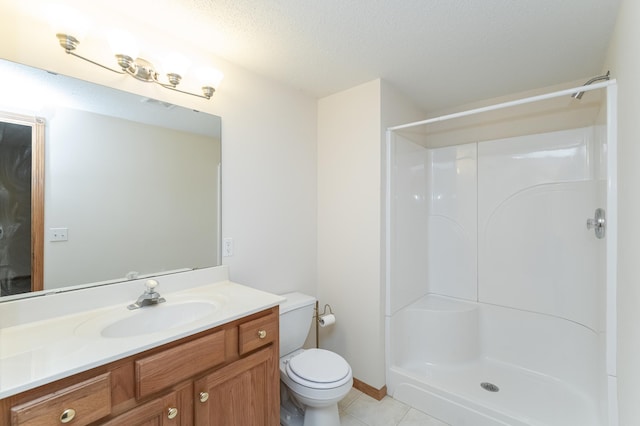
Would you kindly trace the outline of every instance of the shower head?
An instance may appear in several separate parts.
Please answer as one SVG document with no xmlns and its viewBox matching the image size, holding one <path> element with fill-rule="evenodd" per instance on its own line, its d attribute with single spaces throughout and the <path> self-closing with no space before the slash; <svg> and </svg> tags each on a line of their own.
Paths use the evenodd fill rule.
<svg viewBox="0 0 640 426">
<path fill-rule="evenodd" d="M 598 81 L 603 80 L 609 80 L 610 78 L 610 71 L 606 71 L 608 72 L 604 75 L 598 76 L 590 79 L 582 86 L 586 86 Z M 584 93 L 582 90 L 581 92 L 577 92 L 571 95 L 573 98 L 577 99 L 581 99 Z"/>
</svg>

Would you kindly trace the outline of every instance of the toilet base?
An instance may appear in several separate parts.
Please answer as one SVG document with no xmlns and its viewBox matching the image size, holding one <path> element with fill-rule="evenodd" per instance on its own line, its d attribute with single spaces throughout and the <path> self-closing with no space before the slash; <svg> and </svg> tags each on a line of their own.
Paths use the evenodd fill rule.
<svg viewBox="0 0 640 426">
<path fill-rule="evenodd" d="M 286 402 L 280 405 L 280 426 L 303 426 L 304 420 L 304 412 L 289 402 Z"/>
<path fill-rule="evenodd" d="M 307 406 L 305 410 L 304 421 L 303 426 L 340 426 L 340 421 L 338 409 L 338 404 L 334 404 L 323 408 Z"/>
<path fill-rule="evenodd" d="M 280 405 L 280 426 L 340 426 L 340 421 L 337 403 L 327 407 L 320 408 L 307 406 L 304 411 L 299 409 L 289 402 Z"/>
</svg>

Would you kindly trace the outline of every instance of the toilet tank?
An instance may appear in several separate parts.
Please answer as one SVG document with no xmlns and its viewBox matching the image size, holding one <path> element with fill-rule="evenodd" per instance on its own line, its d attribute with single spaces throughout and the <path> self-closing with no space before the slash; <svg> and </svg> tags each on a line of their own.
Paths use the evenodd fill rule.
<svg viewBox="0 0 640 426">
<path fill-rule="evenodd" d="M 283 356 L 303 347 L 305 341 L 309 333 L 313 318 L 316 299 L 311 296 L 296 292 L 281 295 L 287 299 L 280 304 L 280 319 L 279 323 L 280 329 L 280 356 Z"/>
</svg>

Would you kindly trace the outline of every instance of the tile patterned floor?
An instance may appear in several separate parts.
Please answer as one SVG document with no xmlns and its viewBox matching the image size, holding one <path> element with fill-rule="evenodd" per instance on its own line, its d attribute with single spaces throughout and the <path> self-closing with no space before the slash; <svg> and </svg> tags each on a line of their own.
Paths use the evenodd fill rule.
<svg viewBox="0 0 640 426">
<path fill-rule="evenodd" d="M 352 388 L 348 395 L 339 403 L 339 408 L 341 423 L 342 426 L 448 426 L 447 424 L 409 406 L 386 396 L 380 401 L 375 400 L 362 392 Z"/>
</svg>

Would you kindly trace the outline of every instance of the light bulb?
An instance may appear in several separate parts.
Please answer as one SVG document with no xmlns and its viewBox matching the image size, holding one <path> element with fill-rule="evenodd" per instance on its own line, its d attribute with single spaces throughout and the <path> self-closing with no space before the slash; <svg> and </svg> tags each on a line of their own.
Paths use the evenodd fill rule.
<svg viewBox="0 0 640 426">
<path fill-rule="evenodd" d="M 47 14 L 50 28 L 56 34 L 60 34 L 72 36 L 78 41 L 82 41 L 87 31 L 90 24 L 86 16 L 74 9 L 66 5 L 58 4 L 56 5 L 50 5 L 49 10 Z"/>
<path fill-rule="evenodd" d="M 134 60 L 138 57 L 139 51 L 139 47 L 135 39 L 128 31 L 120 29 L 111 30 L 108 37 L 110 46 L 114 55 L 124 55 L 129 57 Z"/>
<path fill-rule="evenodd" d="M 211 87 L 217 89 L 220 83 L 224 76 L 222 72 L 216 69 L 208 67 L 202 67 L 204 68 L 199 68 L 196 72 L 198 78 L 203 86 Z"/>
<path fill-rule="evenodd" d="M 176 74 L 181 76 L 185 75 L 190 65 L 189 59 L 183 55 L 178 53 L 172 53 L 168 55 L 167 54 L 163 62 L 163 67 L 165 72 L 168 73 Z"/>
</svg>

